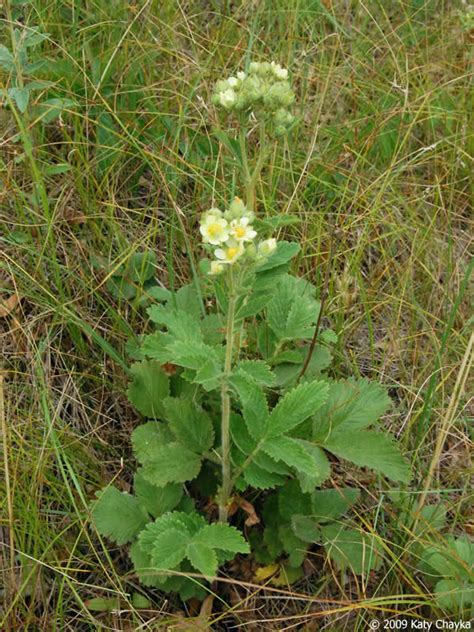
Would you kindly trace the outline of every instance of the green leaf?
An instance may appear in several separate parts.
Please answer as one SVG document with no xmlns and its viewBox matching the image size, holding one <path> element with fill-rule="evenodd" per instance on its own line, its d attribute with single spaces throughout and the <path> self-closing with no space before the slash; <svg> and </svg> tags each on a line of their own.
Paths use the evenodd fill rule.
<svg viewBox="0 0 474 632">
<path fill-rule="evenodd" d="M 200 371 L 204 365 L 211 361 L 218 366 L 220 360 L 216 352 L 215 348 L 209 346 L 202 342 L 194 340 L 177 340 L 168 344 L 169 360 L 174 364 L 197 371 Z M 213 366 L 214 374 L 214 378 L 221 374 L 217 371 L 217 366 Z M 208 375 L 204 378 L 209 379 Z"/>
<path fill-rule="evenodd" d="M 120 609 L 120 602 L 119 598 L 113 597 L 109 598 L 105 598 L 97 597 L 85 601 L 84 604 L 88 610 L 95 612 L 111 612 Z"/>
<path fill-rule="evenodd" d="M 155 587 L 161 585 L 165 578 L 165 576 L 160 572 L 153 568 L 150 556 L 141 548 L 139 541 L 135 541 L 132 545 L 129 552 L 129 555 L 134 567 L 134 569 L 141 583 L 145 586 Z"/>
<path fill-rule="evenodd" d="M 20 112 L 23 113 L 26 111 L 29 101 L 30 95 L 30 91 L 28 87 L 15 87 L 9 89 L 8 92 L 9 96 L 14 100 Z"/>
<path fill-rule="evenodd" d="M 243 360 L 236 365 L 235 373 L 240 375 L 244 374 L 246 378 L 254 381 L 263 386 L 272 386 L 275 382 L 275 376 L 266 362 L 262 360 Z"/>
<path fill-rule="evenodd" d="M 250 549 L 241 532 L 234 527 L 223 523 L 213 523 L 203 527 L 195 537 L 193 542 L 199 542 L 207 545 L 213 548 L 231 552 L 235 554 L 240 553 L 249 553 Z"/>
<path fill-rule="evenodd" d="M 193 379 L 194 383 L 201 384 L 206 391 L 214 390 L 220 387 L 222 374 L 222 369 L 220 365 L 216 360 L 211 358 L 204 363 L 197 371 Z"/>
<path fill-rule="evenodd" d="M 306 515 L 311 514 L 311 494 L 303 493 L 300 488 L 297 481 L 291 480 L 278 491 L 278 511 L 281 516 L 286 522 L 290 522 L 293 515 L 299 514 Z"/>
<path fill-rule="evenodd" d="M 200 542 L 192 542 L 187 546 L 186 555 L 193 566 L 206 577 L 211 577 L 217 575 L 218 563 L 217 555 L 212 547 Z"/>
<path fill-rule="evenodd" d="M 328 439 L 323 442 L 323 447 L 337 456 L 352 462 L 360 466 L 365 466 L 380 472 L 395 481 L 408 482 L 410 478 L 410 468 L 402 456 L 398 447 L 390 436 L 370 431 L 357 431 L 355 432 L 342 432 L 332 433 Z"/>
<path fill-rule="evenodd" d="M 131 436 L 133 451 L 138 461 L 142 463 L 152 460 L 156 457 L 156 451 L 158 447 L 164 445 L 172 440 L 172 434 L 164 424 L 154 421 L 150 421 L 137 427 L 133 432 Z"/>
<path fill-rule="evenodd" d="M 257 268 L 257 273 L 259 273 L 276 268 L 290 261 L 300 250 L 300 246 L 295 242 L 278 241 L 277 245 L 277 249 L 270 255 L 266 261 Z"/>
<path fill-rule="evenodd" d="M 154 566 L 158 569 L 170 570 L 174 569 L 183 561 L 186 556 L 186 551 L 189 540 L 189 535 L 181 530 L 174 528 L 170 528 L 156 536 L 150 548 L 151 559 Z"/>
<path fill-rule="evenodd" d="M 230 379 L 230 383 L 236 390 L 242 402 L 242 413 L 249 432 L 252 437 L 257 440 L 261 439 L 265 434 L 269 417 L 267 401 L 264 393 L 260 386 L 254 381 L 243 376 L 234 374 Z"/>
<path fill-rule="evenodd" d="M 273 458 L 278 461 L 282 461 L 291 467 L 295 468 L 298 472 L 302 472 L 310 476 L 314 474 L 315 470 L 315 462 L 313 456 L 308 452 L 303 444 L 299 440 L 283 436 L 271 438 L 265 440 L 262 445 L 262 449 Z"/>
<path fill-rule="evenodd" d="M 172 511 L 178 504 L 182 496 L 183 489 L 181 484 L 170 484 L 163 487 L 158 487 L 152 484 L 144 478 L 141 468 L 137 470 L 134 479 L 134 492 L 141 505 L 155 518 L 162 515 L 167 512 Z"/>
<path fill-rule="evenodd" d="M 249 297 L 251 298 L 247 302 L 243 302 L 241 306 L 237 308 L 236 315 L 237 320 L 253 317 L 263 310 L 268 304 L 272 298 L 272 294 L 268 293 L 264 293 Z"/>
<path fill-rule="evenodd" d="M 328 459 L 323 450 L 308 442 L 304 442 L 305 448 L 311 455 L 314 461 L 314 473 L 310 475 L 303 472 L 298 472 L 297 475 L 301 488 L 303 492 L 312 492 L 316 486 L 320 485 L 329 478 L 331 471 L 331 467 Z"/>
<path fill-rule="evenodd" d="M 197 324 L 195 316 L 185 311 L 173 309 L 170 307 L 159 304 L 155 304 L 148 308 L 147 312 L 151 320 L 157 324 L 166 326 L 169 332 L 179 340 L 183 341 L 196 342 L 203 340 L 203 336 L 201 331 Z"/>
<path fill-rule="evenodd" d="M 174 442 L 166 445 L 158 446 L 153 454 L 153 460 L 144 462 L 143 475 L 149 482 L 159 487 L 163 487 L 169 483 L 175 482 L 180 483 L 194 479 L 198 474 L 201 467 L 201 457 L 181 444 Z"/>
<path fill-rule="evenodd" d="M 246 456 L 250 455 L 255 450 L 257 442 L 250 434 L 246 424 L 242 417 L 236 413 L 231 413 L 230 423 L 232 439 L 237 448 Z"/>
<path fill-rule="evenodd" d="M 308 543 L 320 542 L 321 538 L 321 532 L 317 522 L 313 517 L 297 514 L 291 518 L 291 527 L 295 535 L 301 540 Z"/>
<path fill-rule="evenodd" d="M 252 461 L 245 469 L 243 475 L 246 482 L 249 486 L 259 489 L 271 489 L 281 485 L 286 481 L 286 477 L 276 473 L 272 473 L 267 470 L 260 467 Z"/>
<path fill-rule="evenodd" d="M 300 374 L 308 353 L 309 345 L 305 345 L 297 350 L 284 352 L 274 358 L 272 363 L 276 364 L 273 369 L 276 376 L 276 382 L 278 386 L 287 386 L 296 380 Z M 331 364 L 332 358 L 331 352 L 325 347 L 318 344 L 314 349 L 303 378 L 306 380 L 316 377 Z M 289 360 L 284 362 L 285 358 Z"/>
<path fill-rule="evenodd" d="M 197 453 L 202 454 L 209 450 L 212 446 L 214 441 L 214 432 L 212 422 L 209 416 L 198 406 L 193 402 L 188 399 L 182 398 L 167 398 L 164 402 L 165 416 L 169 422 L 169 426 L 178 441 L 184 446 Z"/>
<path fill-rule="evenodd" d="M 284 275 L 276 286 L 273 297 L 268 306 L 267 314 L 269 326 L 280 340 L 294 340 L 311 338 L 313 334 L 313 326 L 319 316 L 320 304 L 312 298 L 311 293 L 305 291 L 305 285 L 300 283 L 294 276 Z"/>
<path fill-rule="evenodd" d="M 465 583 L 449 579 L 444 579 L 436 583 L 435 592 L 436 601 L 443 607 L 455 611 L 458 609 L 464 609 L 474 604 L 474 583 Z"/>
<path fill-rule="evenodd" d="M 349 431 L 363 429 L 375 423 L 381 415 L 385 413 L 391 404 L 391 401 L 383 387 L 379 384 L 363 379 L 358 380 L 351 379 L 330 383 L 327 402 L 318 412 L 315 418 L 314 431 L 315 438 L 322 439 L 332 430 Z"/>
<path fill-rule="evenodd" d="M 65 98 L 53 98 L 44 100 L 36 107 L 43 123 L 47 124 L 59 117 L 62 112 L 72 109 L 77 106 L 77 103 L 71 99 Z M 32 67 L 28 69 L 32 72 Z"/>
<path fill-rule="evenodd" d="M 13 56 L 8 48 L 1 44 L 0 45 L 0 65 L 5 71 L 9 72 L 15 69 L 15 65 Z"/>
<path fill-rule="evenodd" d="M 379 569 L 382 563 L 381 550 L 376 540 L 368 534 L 362 533 L 354 529 L 345 529 L 338 525 L 333 524 L 320 527 L 324 541 L 324 546 L 328 555 L 340 570 L 348 568 L 355 574 L 362 574 L 370 571 Z"/>
<path fill-rule="evenodd" d="M 136 409 L 146 417 L 161 417 L 164 411 L 163 406 L 163 400 L 169 396 L 169 379 L 158 362 L 146 360 L 132 365 L 131 372 L 133 379 L 127 390 L 127 395 L 130 401 Z"/>
<path fill-rule="evenodd" d="M 118 545 L 122 545 L 132 540 L 141 531 L 148 521 L 148 517 L 146 512 L 140 505 L 137 499 L 125 492 L 120 492 L 116 487 L 107 487 L 101 492 L 97 493 L 98 499 L 94 504 L 92 510 L 92 517 L 97 530 L 101 535 L 106 536 L 115 541 Z"/>
<path fill-rule="evenodd" d="M 294 428 L 311 416 L 323 405 L 326 400 L 328 391 L 328 387 L 326 383 L 321 381 L 312 381 L 314 382 L 300 384 L 285 395 L 271 412 L 268 424 L 268 431 L 267 435 L 270 437 L 276 437 Z"/>
<path fill-rule="evenodd" d="M 341 516 L 358 500 L 360 493 L 358 489 L 354 488 L 341 488 L 337 489 L 327 489 L 314 491 L 311 496 L 312 508 L 312 516 L 318 522 L 323 523 L 333 521 Z"/>
</svg>

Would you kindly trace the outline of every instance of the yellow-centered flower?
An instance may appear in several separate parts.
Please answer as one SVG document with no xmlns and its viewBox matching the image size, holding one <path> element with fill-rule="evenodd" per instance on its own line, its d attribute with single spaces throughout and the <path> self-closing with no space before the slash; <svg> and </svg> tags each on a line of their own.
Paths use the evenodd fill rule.
<svg viewBox="0 0 474 632">
<path fill-rule="evenodd" d="M 253 240 L 257 234 L 251 225 L 249 225 L 249 217 L 243 217 L 240 219 L 231 221 L 230 235 L 238 242 L 247 242 Z"/>
<path fill-rule="evenodd" d="M 215 250 L 215 254 L 216 258 L 224 264 L 232 264 L 243 254 L 244 250 L 243 241 L 238 242 L 234 240 L 229 239 L 224 248 L 219 248 Z"/>
<path fill-rule="evenodd" d="M 203 237 L 203 242 L 217 245 L 226 242 L 229 237 L 228 221 L 214 213 L 209 213 L 204 217 L 199 229 Z"/>
</svg>

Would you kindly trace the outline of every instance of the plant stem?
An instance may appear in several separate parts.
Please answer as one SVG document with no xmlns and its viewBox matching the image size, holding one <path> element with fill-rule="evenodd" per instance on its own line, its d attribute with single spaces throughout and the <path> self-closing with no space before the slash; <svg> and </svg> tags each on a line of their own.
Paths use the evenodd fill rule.
<svg viewBox="0 0 474 632">
<path fill-rule="evenodd" d="M 232 489 L 230 455 L 230 398 L 228 380 L 231 372 L 234 343 L 234 326 L 236 299 L 232 270 L 232 266 L 229 266 L 229 299 L 227 315 L 226 334 L 226 348 L 224 370 L 224 375 L 221 387 L 221 408 L 222 412 L 221 423 L 222 463 L 222 485 L 219 496 L 219 522 L 226 522 L 228 515 L 228 505 L 229 499 Z"/>
</svg>

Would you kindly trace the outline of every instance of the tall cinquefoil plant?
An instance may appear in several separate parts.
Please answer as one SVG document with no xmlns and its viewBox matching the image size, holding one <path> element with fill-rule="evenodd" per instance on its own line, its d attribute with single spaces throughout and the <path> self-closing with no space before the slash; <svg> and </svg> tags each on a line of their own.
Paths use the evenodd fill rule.
<svg viewBox="0 0 474 632">
<path fill-rule="evenodd" d="M 392 438 L 374 427 L 391 402 L 382 387 L 363 379 L 330 380 L 324 373 L 330 363 L 335 334 L 329 330 L 319 333 L 315 349 L 310 344 L 320 309 L 316 288 L 308 281 L 288 273 L 291 260 L 299 253 L 299 244 L 273 238 L 270 231 L 286 223 L 287 217 L 256 218 L 254 188 L 269 150 L 294 122 L 290 107 L 294 99 L 287 72 L 276 63 L 251 63 L 248 70 L 217 84 L 213 102 L 236 123 L 244 200 L 235 197 L 224 210 L 212 208 L 202 215 L 199 228 L 208 257 L 201 261 L 201 279 L 174 292 L 157 287 L 148 291 L 155 301 L 147 310 L 156 330 L 141 337 L 140 360 L 131 366 L 132 379 L 128 391 L 129 400 L 148 421 L 137 426 L 132 435 L 133 452 L 139 465 L 134 477 L 133 495 L 109 486 L 99 493 L 92 512 L 97 531 L 120 545 L 130 543 L 130 558 L 143 584 L 181 593 L 182 599 L 206 594 L 205 580 L 217 575 L 220 566 L 238 554 L 252 554 L 258 563 L 280 562 L 280 580 L 296 577 L 310 545 L 323 545 L 335 564 L 359 572 L 379 566 L 381 555 L 371 536 L 345 527 L 339 518 L 358 500 L 358 489 L 321 487 L 331 477 L 329 454 L 368 467 L 396 481 L 408 481 L 409 469 Z"/>
</svg>

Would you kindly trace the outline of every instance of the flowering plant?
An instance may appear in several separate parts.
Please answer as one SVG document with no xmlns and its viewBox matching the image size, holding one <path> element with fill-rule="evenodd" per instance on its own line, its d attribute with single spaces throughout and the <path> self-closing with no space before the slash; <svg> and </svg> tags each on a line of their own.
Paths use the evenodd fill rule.
<svg viewBox="0 0 474 632">
<path fill-rule="evenodd" d="M 299 244 L 274 238 L 270 231 L 284 224 L 283 218 L 257 219 L 254 205 L 255 181 L 261 170 L 265 133 L 273 138 L 288 130 L 293 118 L 288 109 L 294 98 L 285 68 L 273 63 L 251 63 L 248 70 L 217 84 L 214 101 L 227 114 L 238 115 L 243 185 L 246 192 L 245 201 L 235 197 L 224 211 L 214 207 L 202 214 L 199 229 L 206 255 L 201 264 L 202 278 L 174 292 L 158 287 L 147 290 L 156 302 L 147 310 L 156 330 L 142 337 L 137 361 L 132 365 L 128 398 L 147 420 L 132 432 L 132 447 L 139 466 L 135 475 L 133 495 L 108 485 L 93 505 L 93 519 L 98 532 L 120 544 L 131 543 L 130 556 L 139 579 L 146 585 L 179 592 L 183 599 L 207 594 L 207 580 L 216 576 L 221 565 L 239 554 L 251 554 L 260 566 L 256 578 L 267 577 L 269 563 L 277 581 L 290 581 L 297 577 L 309 546 L 322 546 L 341 569 L 350 563 L 356 573 L 380 566 L 381 554 L 369 536 L 344 526 L 338 519 L 359 499 L 357 488 L 319 488 L 330 479 L 332 463 L 327 454 L 369 467 L 395 481 L 408 481 L 409 470 L 396 445 L 385 433 L 370 429 L 391 403 L 382 387 L 363 379 L 332 380 L 324 373 L 331 363 L 331 345 L 337 338 L 332 330 L 319 331 L 321 306 L 313 283 L 289 273 L 291 261 L 300 252 Z M 250 119 L 260 127 L 260 155 L 251 167 L 247 152 L 247 126 Z"/>
</svg>

